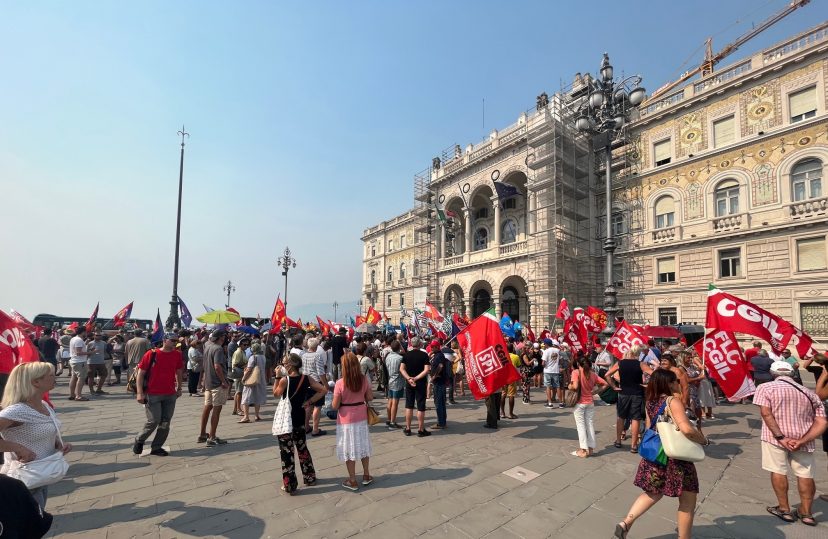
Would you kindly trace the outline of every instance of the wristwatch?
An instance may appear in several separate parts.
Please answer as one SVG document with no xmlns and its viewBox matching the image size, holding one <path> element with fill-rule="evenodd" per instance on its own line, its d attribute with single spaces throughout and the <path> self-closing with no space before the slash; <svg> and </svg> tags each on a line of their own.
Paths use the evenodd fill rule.
<svg viewBox="0 0 828 539">
<path fill-rule="evenodd" d="M 781 435 L 775 435 L 774 437 L 777 441 L 781 441 L 782 440 L 786 437 L 784 434 L 779 434 Z"/>
</svg>

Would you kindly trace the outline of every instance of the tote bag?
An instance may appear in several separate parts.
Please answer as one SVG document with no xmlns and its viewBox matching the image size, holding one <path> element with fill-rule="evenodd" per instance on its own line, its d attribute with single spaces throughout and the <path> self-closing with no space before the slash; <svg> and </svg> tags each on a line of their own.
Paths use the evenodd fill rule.
<svg viewBox="0 0 828 539">
<path fill-rule="evenodd" d="M 664 414 L 659 420 L 656 426 L 665 454 L 670 458 L 690 462 L 699 462 L 705 459 L 705 453 L 703 447 L 699 444 L 690 440 L 680 431 L 678 426 L 674 422 L 669 410 L 669 402 L 673 397 L 667 398 L 667 408 Z"/>
<path fill-rule="evenodd" d="M 64 456 L 60 450 L 46 457 L 23 463 L 18 460 L 8 461 L 4 464 L 0 472 L 8 476 L 22 481 L 26 486 L 30 490 L 57 483 L 66 475 L 69 465 Z M 59 428 L 51 408 L 47 405 L 50 418 L 55 426 L 58 440 L 62 448 L 63 443 Z"/>
<path fill-rule="evenodd" d="M 278 404 L 275 412 L 272 427 L 272 434 L 276 436 L 289 434 L 293 431 L 293 427 L 291 415 L 292 407 L 289 396 L 290 388 L 290 377 L 287 377 L 287 386 L 286 390 Z M 304 379 L 304 374 L 298 384 L 300 388 Z M 295 397 L 298 388 L 293 395 Z"/>
</svg>

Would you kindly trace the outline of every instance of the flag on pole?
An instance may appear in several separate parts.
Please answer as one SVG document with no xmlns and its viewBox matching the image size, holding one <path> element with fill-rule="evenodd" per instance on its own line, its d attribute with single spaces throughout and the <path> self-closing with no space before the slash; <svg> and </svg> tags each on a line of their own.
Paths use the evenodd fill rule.
<svg viewBox="0 0 828 539">
<path fill-rule="evenodd" d="M 770 343 L 772 350 L 778 354 L 785 348 L 797 331 L 793 325 L 780 317 L 748 301 L 724 292 L 711 284 L 709 287 L 705 327 L 711 329 L 718 329 L 747 334 L 764 340 Z"/>
<path fill-rule="evenodd" d="M 293 320 L 289 317 L 285 315 L 285 319 L 287 326 L 287 327 L 291 327 L 299 329 L 303 329 L 300 323 L 301 319 L 299 319 L 299 322 Z"/>
<path fill-rule="evenodd" d="M 436 322 L 442 322 L 444 318 L 443 314 L 433 305 L 427 301 L 425 303 L 425 310 L 421 314 L 426 318 L 428 318 Z"/>
<path fill-rule="evenodd" d="M 183 300 L 182 300 L 180 296 L 178 297 L 180 313 L 180 317 L 182 324 L 185 328 L 190 326 L 192 322 L 192 316 L 189 310 Z"/>
<path fill-rule="evenodd" d="M 531 342 L 535 342 L 535 335 L 531 327 L 527 322 L 525 325 L 527 332 L 527 336 Z"/>
<path fill-rule="evenodd" d="M 125 326 L 126 320 L 130 318 L 133 306 L 134 300 L 124 307 L 114 316 L 112 320 L 114 327 L 120 327 Z"/>
<path fill-rule="evenodd" d="M 205 312 L 211 312 L 216 310 L 210 307 L 205 304 L 202 304 L 204 309 L 205 309 Z"/>
<path fill-rule="evenodd" d="M 607 326 L 608 318 L 606 312 L 599 308 L 591 306 L 588 306 L 586 310 L 586 314 L 595 324 L 598 327 L 597 332 L 603 331 Z"/>
<path fill-rule="evenodd" d="M 99 308 L 99 302 L 98 302 L 93 312 L 88 320 L 85 325 L 86 331 L 91 332 L 94 327 L 97 320 Z"/>
<path fill-rule="evenodd" d="M 0 374 L 8 374 L 17 365 L 21 363 L 39 361 L 39 354 L 37 349 L 24 333 L 16 322 L 11 316 L 0 310 Z"/>
<path fill-rule="evenodd" d="M 749 371 L 743 354 L 733 333 L 727 330 L 713 329 L 702 339 L 696 342 L 693 346 L 708 368 L 710 374 L 730 401 L 735 402 L 752 395 L 755 391 L 755 386 Z"/>
<path fill-rule="evenodd" d="M 514 338 L 515 334 L 514 325 L 511 318 L 508 314 L 504 314 L 500 320 L 499 325 L 503 333 L 509 337 Z"/>
<path fill-rule="evenodd" d="M 324 334 L 322 335 L 327 335 L 331 330 L 330 326 L 326 323 L 317 315 L 316 318 L 319 325 L 320 331 Z"/>
<path fill-rule="evenodd" d="M 281 329 L 282 325 L 285 321 L 286 315 L 285 306 L 280 297 L 280 295 L 277 295 L 277 300 L 272 314 L 271 319 L 272 328 L 277 330 L 277 333 Z"/>
<path fill-rule="evenodd" d="M 606 351 L 618 358 L 622 358 L 633 346 L 645 345 L 646 341 L 643 335 L 642 335 L 624 320 L 617 324 L 615 332 L 606 344 Z"/>
<path fill-rule="evenodd" d="M 164 328 L 160 316 L 160 309 L 158 309 L 156 319 L 153 326 L 153 332 L 150 339 L 151 343 L 157 343 L 163 341 L 164 335 Z"/>
<path fill-rule="evenodd" d="M 571 316 L 571 312 L 569 308 L 568 303 L 565 297 L 562 297 L 559 307 L 556 313 L 556 318 L 564 320 L 568 320 Z"/>
<path fill-rule="evenodd" d="M 373 306 L 369 306 L 366 317 L 365 317 L 364 321 L 369 324 L 373 324 L 375 325 L 379 323 L 381 319 L 381 317 L 379 313 Z"/>
<path fill-rule="evenodd" d="M 521 375 L 511 362 L 498 320 L 493 308 L 477 318 L 464 330 L 458 334 L 457 339 L 464 353 L 466 365 L 466 374 L 468 385 L 475 399 L 482 399 L 505 386 L 520 379 Z"/>
<path fill-rule="evenodd" d="M 519 190 L 513 185 L 502 182 L 497 181 L 493 181 L 494 186 L 500 203 L 502 208 L 505 207 L 505 201 L 509 199 L 520 195 Z"/>
</svg>

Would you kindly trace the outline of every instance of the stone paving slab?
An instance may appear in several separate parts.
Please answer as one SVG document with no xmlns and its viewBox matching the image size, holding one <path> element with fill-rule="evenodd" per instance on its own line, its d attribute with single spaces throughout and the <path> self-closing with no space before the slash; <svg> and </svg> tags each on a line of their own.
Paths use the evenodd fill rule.
<svg viewBox="0 0 828 539">
<path fill-rule="evenodd" d="M 335 423 L 323 419 L 326 435 L 308 440 L 319 482 L 290 497 L 280 492 L 281 476 L 278 447 L 269 430 L 275 404 L 273 400 L 261 410 L 265 421 L 239 425 L 229 406 L 223 410 L 218 434 L 230 443 L 213 449 L 196 443 L 202 399 L 183 396 L 178 402 L 168 443 L 171 457 L 136 456 L 131 453 L 132 440 L 146 419 L 142 408 L 120 387 L 107 388 L 112 393 L 86 402 L 67 401 L 67 377 L 61 376 L 53 396 L 66 438 L 76 449 L 67 456 L 72 465 L 66 479 L 49 489 L 48 509 L 56 516 L 50 537 L 115 539 L 209 537 L 226 538 L 287 537 L 332 538 L 480 537 L 515 538 L 556 537 L 578 539 L 609 536 L 640 491 L 631 483 L 640 457 L 614 448 L 614 407 L 596 406 L 597 457 L 581 460 L 568 454 L 578 446 L 571 410 L 544 409 L 540 390 L 533 390 L 534 404 L 516 403 L 517 420 L 503 420 L 498 431 L 482 429 L 485 407 L 465 396 L 448 409 L 449 428 L 428 438 L 404 437 L 400 431 L 389 432 L 379 425 L 371 429 L 374 452 L 370 466 L 376 482 L 354 494 L 339 487 L 346 469 L 335 457 Z M 718 419 L 705 425 L 715 442 L 698 468 L 701 489 L 693 536 L 708 538 L 828 538 L 828 523 L 811 529 L 801 524 L 785 524 L 764 512 L 774 499 L 767 474 L 761 470 L 758 434 L 762 421 L 751 405 L 726 405 L 715 409 Z M 664 499 L 635 524 L 630 537 L 674 538 L 676 500 Z M 817 453 L 817 491 L 828 492 L 825 453 Z M 517 466 L 540 475 L 525 483 L 502 473 Z M 828 504 L 817 500 L 813 510 L 819 520 L 828 520 Z M 433 411 L 427 412 L 427 426 L 434 423 Z M 384 410 L 384 400 L 374 403 Z"/>
</svg>

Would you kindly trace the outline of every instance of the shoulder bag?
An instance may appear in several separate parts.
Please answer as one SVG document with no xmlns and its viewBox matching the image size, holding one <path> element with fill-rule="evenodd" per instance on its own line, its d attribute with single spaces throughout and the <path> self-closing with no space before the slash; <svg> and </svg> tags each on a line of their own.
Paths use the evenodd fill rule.
<svg viewBox="0 0 828 539">
<path fill-rule="evenodd" d="M 658 420 L 662 415 L 667 405 L 665 401 L 652 419 L 650 426 L 644 433 L 640 444 L 638 450 L 642 458 L 654 464 L 666 467 L 667 459 L 659 433 L 656 430 L 656 424 Z"/>
<path fill-rule="evenodd" d="M 152 369 L 156 362 L 156 351 L 152 350 L 151 357 L 148 369 L 144 377 L 142 390 L 146 393 Z M 130 393 L 137 393 L 137 383 L 138 367 L 136 366 L 129 378 L 125 389 Z"/>
<path fill-rule="evenodd" d="M 247 387 L 251 387 L 256 385 L 259 383 L 260 371 L 259 367 L 258 363 L 251 369 L 246 376 L 242 378 L 243 385 Z"/>
<path fill-rule="evenodd" d="M 705 459 L 705 454 L 703 446 L 689 439 L 680 431 L 678 426 L 674 422 L 669 407 L 670 400 L 674 397 L 668 397 L 665 412 L 657 423 L 656 427 L 664 449 L 665 454 L 670 458 L 690 462 L 700 462 Z"/>
<path fill-rule="evenodd" d="M 566 389 L 564 399 L 566 407 L 573 407 L 577 404 L 580 399 L 581 391 L 583 382 L 582 378 L 583 372 L 580 368 L 578 371 L 579 375 L 579 385 L 578 390 L 574 390 Z"/>
<path fill-rule="evenodd" d="M 290 389 L 290 378 L 288 375 L 286 389 L 276 409 L 272 425 L 272 434 L 276 436 L 293 433 L 292 416 L 291 418 L 292 406 L 288 397 Z M 297 388 L 294 392 L 293 396 L 294 398 L 304 380 L 305 376 L 303 375 L 300 380 Z"/>
<path fill-rule="evenodd" d="M 56 483 L 62 479 L 67 473 L 69 466 L 61 449 L 46 457 L 23 463 L 18 460 L 7 461 L 0 470 L 1 473 L 21 481 L 31 490 Z M 47 404 L 47 410 L 56 430 L 57 438 L 62 449 L 63 443 L 58 425 L 51 407 Z"/>
</svg>

